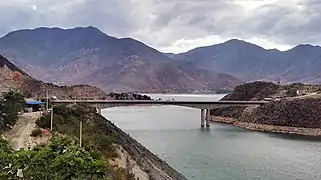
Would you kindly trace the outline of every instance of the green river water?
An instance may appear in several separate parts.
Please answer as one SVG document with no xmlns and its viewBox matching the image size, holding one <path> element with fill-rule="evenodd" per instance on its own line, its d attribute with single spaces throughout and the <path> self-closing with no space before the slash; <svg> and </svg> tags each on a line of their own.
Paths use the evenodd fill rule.
<svg viewBox="0 0 321 180">
<path fill-rule="evenodd" d="M 139 106 L 135 107 L 126 107 L 103 109 L 103 115 L 137 140 L 167 162 L 174 168 L 185 175 L 190 180 L 321 180 L 321 138 L 317 138 L 269 133 L 254 132 L 245 130 L 226 124 L 212 123 L 209 130 L 200 129 L 200 110 L 190 108 L 171 106 Z M 182 100 L 218 100 L 224 95 L 174 95 L 152 94 L 151 97 L 156 98 Z"/>
</svg>

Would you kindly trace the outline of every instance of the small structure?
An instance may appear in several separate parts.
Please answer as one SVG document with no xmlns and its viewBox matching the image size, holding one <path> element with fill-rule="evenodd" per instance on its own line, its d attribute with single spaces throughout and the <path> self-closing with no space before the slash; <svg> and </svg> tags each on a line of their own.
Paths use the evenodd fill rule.
<svg viewBox="0 0 321 180">
<path fill-rule="evenodd" d="M 43 106 L 47 103 L 43 102 L 34 100 L 29 100 L 31 99 L 27 100 L 26 99 L 26 103 L 28 111 L 29 112 L 34 112 L 41 111 Z"/>
</svg>

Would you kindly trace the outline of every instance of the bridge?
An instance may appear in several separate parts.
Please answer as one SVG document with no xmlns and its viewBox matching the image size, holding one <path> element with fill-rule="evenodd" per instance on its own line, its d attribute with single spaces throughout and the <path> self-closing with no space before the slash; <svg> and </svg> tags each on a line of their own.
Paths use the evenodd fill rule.
<svg viewBox="0 0 321 180">
<path fill-rule="evenodd" d="M 213 109 L 228 107 L 243 106 L 259 106 L 268 103 L 267 101 L 177 101 L 151 100 L 51 100 L 51 103 L 56 104 L 84 103 L 96 105 L 97 110 L 100 115 L 101 113 L 101 109 L 104 108 L 119 107 L 123 106 L 146 105 L 171 105 L 188 107 L 200 109 L 201 111 L 201 127 L 205 127 L 204 126 L 206 122 L 206 127 L 210 127 L 210 110 Z"/>
</svg>

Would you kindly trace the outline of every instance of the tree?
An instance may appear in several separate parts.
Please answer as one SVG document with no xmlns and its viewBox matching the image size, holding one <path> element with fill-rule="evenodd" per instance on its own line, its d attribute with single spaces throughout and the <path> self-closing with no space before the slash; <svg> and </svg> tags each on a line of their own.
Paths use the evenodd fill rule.
<svg viewBox="0 0 321 180">
<path fill-rule="evenodd" d="M 18 118 L 18 113 L 23 110 L 25 104 L 25 100 L 24 96 L 20 93 L 16 91 L 10 91 L 2 94 L 2 96 L 0 99 L 0 131 L 5 130 L 8 128 L 9 128 L 14 125 L 17 122 Z"/>
<path fill-rule="evenodd" d="M 17 112 L 22 111 L 26 102 L 25 99 L 25 97 L 21 93 L 17 91 L 12 91 L 12 90 L 8 92 L 4 92 L 2 95 L 3 99 L 7 102 L 6 103 L 11 105 L 11 108 L 15 108 L 13 110 Z"/>
<path fill-rule="evenodd" d="M 73 179 L 89 179 L 94 180 L 99 179 L 107 179 L 108 175 L 108 165 L 107 161 L 91 156 L 91 154 L 83 148 L 80 147 L 76 139 L 70 136 L 53 137 L 47 145 L 41 145 L 36 147 L 32 150 L 8 151 L 7 153 L 0 153 L 0 156 L 4 161 L 1 158 L 0 169 L 0 178 L 7 179 L 15 179 L 19 168 L 22 172 L 24 179 L 35 179 L 44 180 L 48 179 L 52 180 Z M 0 148 L 0 152 L 3 149 L 7 149 L 5 142 Z"/>
</svg>

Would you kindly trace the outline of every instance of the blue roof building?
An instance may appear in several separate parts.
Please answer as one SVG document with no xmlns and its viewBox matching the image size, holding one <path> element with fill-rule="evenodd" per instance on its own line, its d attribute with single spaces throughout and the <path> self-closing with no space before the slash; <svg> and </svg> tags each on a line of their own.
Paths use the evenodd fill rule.
<svg viewBox="0 0 321 180">
<path fill-rule="evenodd" d="M 28 105 L 43 105 L 47 103 L 39 101 L 33 100 L 27 100 L 26 103 Z"/>
<path fill-rule="evenodd" d="M 26 105 L 28 109 L 28 110 L 26 111 L 31 112 L 41 111 L 42 108 L 41 107 L 47 103 L 31 99 L 27 99 L 26 101 Z"/>
</svg>

